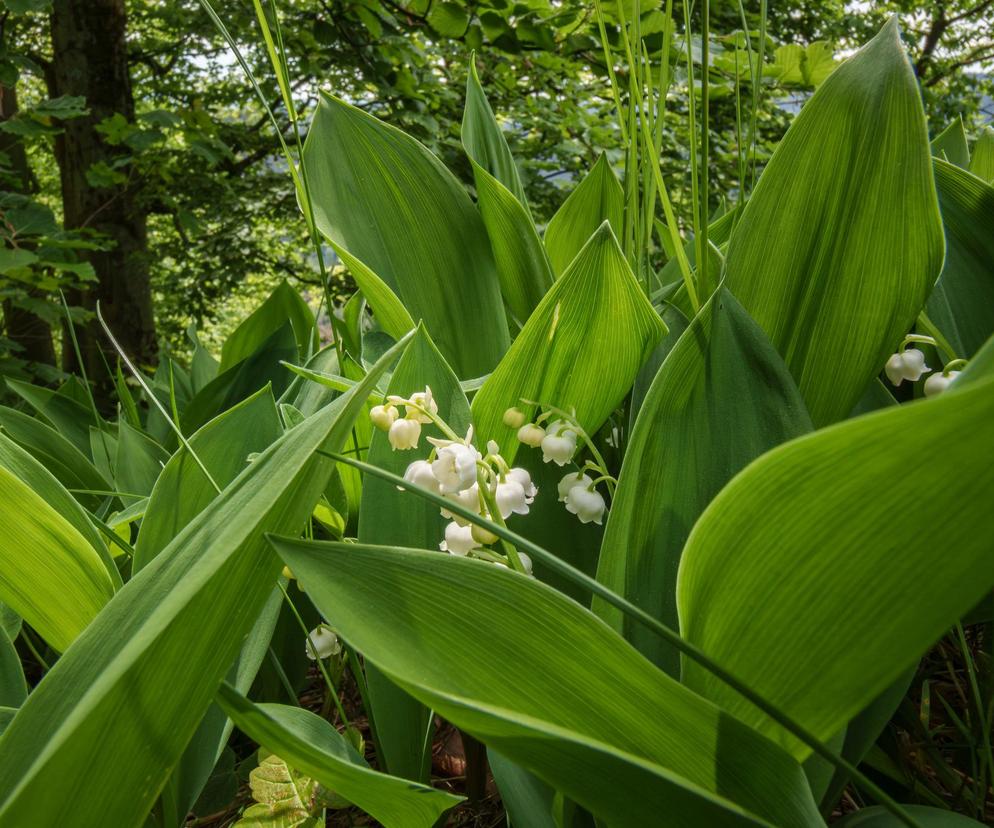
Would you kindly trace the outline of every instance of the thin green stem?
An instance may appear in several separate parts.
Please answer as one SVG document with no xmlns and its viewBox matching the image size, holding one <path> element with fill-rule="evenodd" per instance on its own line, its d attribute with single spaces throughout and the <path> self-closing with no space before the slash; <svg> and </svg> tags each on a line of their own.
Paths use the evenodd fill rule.
<svg viewBox="0 0 994 828">
<path fill-rule="evenodd" d="M 833 751 L 807 729 L 732 674 L 697 647 L 681 637 L 679 633 L 565 561 L 524 537 L 460 505 L 376 466 L 338 454 L 317 450 L 318 454 L 354 467 L 360 471 L 390 482 L 446 509 L 527 551 L 533 558 L 617 609 L 655 634 L 728 686 L 821 757 L 857 781 L 904 824 L 913 828 L 921 828 L 918 822 L 899 804 L 855 766 Z"/>
<path fill-rule="evenodd" d="M 294 705 L 301 706 L 295 691 L 283 667 L 271 646 L 268 646 L 268 653 L 271 663 L 285 691 Z"/>
<path fill-rule="evenodd" d="M 27 627 L 22 627 L 22 638 L 31 653 L 46 674 L 51 668 L 50 666 L 40 653 L 33 642 Z"/>
</svg>

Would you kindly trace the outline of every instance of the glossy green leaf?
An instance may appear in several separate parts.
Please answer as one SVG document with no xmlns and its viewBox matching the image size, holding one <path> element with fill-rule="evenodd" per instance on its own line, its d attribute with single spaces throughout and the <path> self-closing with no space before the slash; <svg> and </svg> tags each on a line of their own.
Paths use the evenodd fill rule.
<svg viewBox="0 0 994 828">
<path fill-rule="evenodd" d="M 513 158 L 479 81 L 474 61 L 471 59 L 466 96 L 466 105 L 462 125 L 462 142 L 473 167 L 479 208 L 488 234 L 496 263 L 503 296 L 512 314 L 522 323 L 527 319 L 553 282 L 553 274 L 546 252 L 535 228 Z"/>
<path fill-rule="evenodd" d="M 36 493 L 63 518 L 88 542 L 102 562 L 115 588 L 122 584 L 121 577 L 102 537 L 77 501 L 43 465 L 23 448 L 5 436 L 0 435 L 0 467 L 7 469 Z"/>
<path fill-rule="evenodd" d="M 29 404 L 42 419 L 49 424 L 86 456 L 89 456 L 90 446 L 89 427 L 94 424 L 93 414 L 87 407 L 71 397 L 46 388 L 7 378 L 6 382 L 9 388 Z"/>
<path fill-rule="evenodd" d="M 308 519 L 335 466 L 315 450 L 339 450 L 377 379 L 404 347 L 406 341 L 385 355 L 358 387 L 289 432 L 257 458 L 148 565 L 121 590 L 39 683 L 6 731 L 0 753 L 0 823 L 15 825 L 103 824 L 126 827 L 141 825 L 241 646 L 242 641 L 270 595 L 281 565 L 263 536 L 266 531 L 297 532 Z"/>
<path fill-rule="evenodd" d="M 935 159 L 935 176 L 946 238 L 946 258 L 940 278 L 928 300 L 927 313 L 962 359 L 972 357 L 994 331 L 994 187 L 969 173 L 941 160 Z"/>
<path fill-rule="evenodd" d="M 509 463 L 518 449 L 514 431 L 503 424 L 502 417 L 508 407 L 521 405 L 521 397 L 575 411 L 578 421 L 590 433 L 594 433 L 630 390 L 632 380 L 667 328 L 648 302 L 625 259 L 610 226 L 605 221 L 538 305 L 509 351 L 474 397 L 472 408 L 478 439 L 496 439 Z"/>
<path fill-rule="evenodd" d="M 553 815 L 553 806 L 555 791 L 535 776 L 514 763 L 496 751 L 488 749 L 487 754 L 491 770 L 510 823 L 521 828 L 557 828 L 557 823 Z"/>
<path fill-rule="evenodd" d="M 301 360 L 307 359 L 318 348 L 318 339 L 313 312 L 301 297 L 286 281 L 282 281 L 267 299 L 251 314 L 241 322 L 224 343 L 218 372 L 223 372 L 249 357 L 265 345 L 267 340 L 287 322 L 291 325 Z"/>
<path fill-rule="evenodd" d="M 624 193 L 606 157 L 602 153 L 589 172 L 563 203 L 549 222 L 544 235 L 544 242 L 555 276 L 563 274 L 576 256 L 605 221 L 609 222 L 614 234 L 620 237 L 623 230 Z"/>
<path fill-rule="evenodd" d="M 12 641 L 4 630 L 0 628 L 0 706 L 7 707 L 19 707 L 27 697 L 27 686 L 20 659 Z"/>
<path fill-rule="evenodd" d="M 303 772 L 351 802 L 386 826 L 402 828 L 429 827 L 446 811 L 460 802 L 462 798 L 420 784 L 372 770 L 343 735 L 324 719 L 305 709 L 275 704 L 254 704 L 228 685 L 222 685 L 218 695 L 219 702 L 238 727 L 258 743 L 277 754 L 295 769 Z"/>
<path fill-rule="evenodd" d="M 494 261 L 481 217 L 458 181 L 424 146 L 395 128 L 330 95 L 322 94 L 304 149 L 316 224 L 323 234 L 366 265 L 397 295 L 415 322 L 422 319 L 444 355 L 461 377 L 475 377 L 492 369 L 509 344 Z M 378 312 L 376 297 L 361 286 L 374 312 Z"/>
<path fill-rule="evenodd" d="M 933 155 L 963 169 L 969 169 L 970 155 L 962 118 L 957 116 L 945 129 L 931 141 L 930 147 Z"/>
<path fill-rule="evenodd" d="M 905 809 L 921 828 L 976 828 L 983 824 L 966 816 L 943 809 L 918 805 L 904 805 Z M 900 828 L 905 824 L 884 808 L 879 805 L 858 810 L 834 824 L 840 828 Z"/>
<path fill-rule="evenodd" d="M 118 436 L 115 461 L 115 481 L 119 491 L 147 497 L 150 493 L 165 464 L 169 459 L 169 454 L 149 436 L 122 421 L 118 425 Z M 124 496 L 121 498 L 126 505 L 134 502 L 136 498 Z"/>
<path fill-rule="evenodd" d="M 674 826 L 761 824 L 821 825 L 799 766 L 778 748 L 658 670 L 590 612 L 542 583 L 484 562 L 423 551 L 273 539 L 282 558 L 307 585 L 308 594 L 337 631 L 372 662 L 434 710 L 509 759 L 524 766 L 611 825 L 652 825 L 664 812 Z"/>
<path fill-rule="evenodd" d="M 833 72 L 804 106 L 771 158 L 744 210 L 728 244 L 727 286 L 765 331 L 791 370 L 816 427 L 845 418 L 918 315 L 941 269 L 943 244 L 926 129 L 918 87 L 902 46 L 895 17 L 870 42 Z"/>
<path fill-rule="evenodd" d="M 988 461 L 994 448 L 994 380 L 985 380 L 928 400 L 886 409 L 801 438 L 767 453 L 737 476 L 706 509 L 686 542 L 678 578 L 678 602 L 682 635 L 820 739 L 829 739 L 869 704 L 994 585 L 994 570 L 990 565 L 990 538 L 994 536 L 994 516 L 983 494 L 994 484 L 994 466 Z M 783 742 L 801 759 L 810 751 L 738 695 L 685 659 L 683 681 L 747 722 Z M 929 513 L 924 516 L 914 507 L 923 492 L 928 492 Z"/>
<path fill-rule="evenodd" d="M 994 184 L 994 130 L 989 126 L 984 126 L 973 147 L 973 151 L 969 166 L 969 171 L 989 184 Z"/>
<path fill-rule="evenodd" d="M 232 482 L 246 467 L 249 453 L 262 452 L 280 436 L 282 429 L 270 389 L 264 388 L 205 425 L 189 439 L 189 443 L 216 483 L 222 489 Z M 133 569 L 136 573 L 147 564 L 177 536 L 183 528 L 217 496 L 217 492 L 186 448 L 181 448 L 169 460 L 152 490 L 135 546 Z"/>
<path fill-rule="evenodd" d="M 114 594 L 114 585 L 101 557 L 77 529 L 44 500 L 42 496 L 5 466 L 0 469 L 0 598 L 30 624 L 55 650 L 64 651 L 92 621 Z"/>
<path fill-rule="evenodd" d="M 720 286 L 667 356 L 644 401 L 628 443 L 601 550 L 597 579 L 669 626 L 677 628 L 676 575 L 684 543 L 699 515 L 725 484 L 752 460 L 780 443 L 809 431 L 812 426 L 798 391 L 783 362 L 762 331 L 726 288 Z M 594 610 L 622 632 L 648 658 L 672 675 L 679 676 L 679 652 L 601 601 L 595 599 Z"/>
<path fill-rule="evenodd" d="M 367 478 L 363 483 L 357 538 L 365 543 L 438 549 L 447 521 L 433 504 L 411 496 L 382 480 Z M 429 769 L 422 761 L 429 758 L 424 750 L 425 734 L 430 722 L 428 710 L 370 666 L 367 671 L 372 712 L 379 740 L 378 751 L 390 773 L 416 780 L 426 780 Z M 459 434 L 465 434 L 470 424 L 470 408 L 456 377 L 430 339 L 423 327 L 419 327 L 391 378 L 387 393 L 407 397 L 430 386 L 442 418 Z M 367 461 L 402 476 L 410 462 L 427 457 L 430 449 L 425 437 L 446 437 L 435 425 L 422 426 L 421 449 L 394 452 L 384 432 L 373 430 Z"/>
</svg>

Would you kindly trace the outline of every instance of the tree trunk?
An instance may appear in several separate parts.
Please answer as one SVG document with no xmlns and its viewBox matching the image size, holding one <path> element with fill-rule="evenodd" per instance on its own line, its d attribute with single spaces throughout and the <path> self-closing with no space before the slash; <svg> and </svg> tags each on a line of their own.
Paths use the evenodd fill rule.
<svg viewBox="0 0 994 828">
<path fill-rule="evenodd" d="M 51 330 L 46 321 L 8 299 L 3 302 L 4 325 L 7 337 L 22 348 L 16 355 L 30 363 L 42 363 L 54 366 L 56 358 Z M 35 188 L 22 138 L 14 134 L 2 132 L 0 136 L 0 151 L 9 157 L 9 173 L 5 176 L 4 187 L 10 191 L 25 195 L 32 193 Z M 16 89 L 0 85 L 0 122 L 9 120 L 16 115 L 18 107 Z M 32 295 L 39 296 L 38 291 L 28 290 Z"/>
<path fill-rule="evenodd" d="M 65 132 L 56 138 L 56 155 L 60 170 L 65 228 L 90 228 L 108 236 L 113 243 L 112 249 L 88 253 L 99 281 L 90 290 L 75 294 L 70 301 L 92 309 L 99 300 L 101 313 L 125 352 L 139 364 L 150 365 L 155 361 L 157 349 L 147 254 L 147 216 L 132 178 L 123 183 L 102 187 L 103 182 L 88 179 L 88 171 L 107 171 L 130 152 L 126 146 L 111 145 L 95 127 L 117 113 L 130 122 L 135 117 L 127 53 L 125 0 L 54 0 L 51 17 L 53 56 L 49 81 L 51 95 L 84 96 L 91 114 L 64 122 Z M 89 377 L 105 388 L 109 378 L 99 349 L 103 349 L 111 366 L 116 358 L 95 321 L 79 332 L 80 346 Z M 72 347 L 63 348 L 63 366 L 67 371 L 78 368 Z M 130 167 L 124 166 L 119 171 L 128 176 Z"/>
</svg>

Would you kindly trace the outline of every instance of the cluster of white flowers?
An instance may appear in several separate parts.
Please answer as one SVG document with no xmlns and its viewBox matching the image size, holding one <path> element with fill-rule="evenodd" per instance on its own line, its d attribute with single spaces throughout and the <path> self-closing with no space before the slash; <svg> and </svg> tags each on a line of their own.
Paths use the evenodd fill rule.
<svg viewBox="0 0 994 828">
<path fill-rule="evenodd" d="M 522 411 L 515 407 L 506 410 L 503 419 L 506 426 L 517 429 L 517 439 L 525 445 L 542 450 L 543 462 L 548 463 L 552 462 L 561 467 L 573 462 L 578 450 L 578 442 L 581 438 L 594 455 L 596 459 L 586 461 L 580 471 L 567 473 L 558 484 L 559 501 L 564 503 L 567 510 L 578 517 L 581 522 L 601 524 L 607 507 L 605 499 L 597 488 L 598 482 L 614 481 L 608 473 L 604 462 L 585 433 L 576 420 L 574 415 L 552 408 L 539 415 L 534 422 L 530 422 Z M 558 417 L 546 426 L 541 423 L 553 416 Z M 587 471 L 595 472 L 595 477 L 588 476 Z"/>
<path fill-rule="evenodd" d="M 390 395 L 384 404 L 371 408 L 370 417 L 375 426 L 387 433 L 393 450 L 417 449 L 423 423 L 433 423 L 449 436 L 445 438 L 426 437 L 432 448 L 427 459 L 418 459 L 409 464 L 403 476 L 406 481 L 433 492 L 489 520 L 505 521 L 514 514 L 526 515 L 538 491 L 526 469 L 511 468 L 500 454 L 498 443 L 489 440 L 485 456 L 473 444 L 473 430 L 471 426 L 464 439 L 457 439 L 455 434 L 440 417 L 430 388 L 406 398 Z M 439 549 L 453 555 L 478 557 L 506 566 L 501 557 L 488 547 L 498 541 L 498 537 L 487 529 L 474 524 L 444 507 L 440 513 L 448 520 Z M 526 573 L 531 574 L 531 560 L 519 551 L 517 555 Z M 398 407 L 405 408 L 405 417 L 400 419 Z"/>
<path fill-rule="evenodd" d="M 916 348 L 903 348 L 908 341 L 926 341 L 935 344 L 929 337 L 915 336 L 913 340 L 905 340 L 901 348 L 886 361 L 884 371 L 889 381 L 895 386 L 900 386 L 903 381 L 918 382 L 924 374 L 932 371 L 926 363 L 925 353 Z M 956 360 L 948 365 L 940 372 L 933 372 L 926 379 L 923 388 L 926 397 L 936 396 L 944 391 L 960 373 L 951 366 L 962 364 L 963 360 Z"/>
</svg>

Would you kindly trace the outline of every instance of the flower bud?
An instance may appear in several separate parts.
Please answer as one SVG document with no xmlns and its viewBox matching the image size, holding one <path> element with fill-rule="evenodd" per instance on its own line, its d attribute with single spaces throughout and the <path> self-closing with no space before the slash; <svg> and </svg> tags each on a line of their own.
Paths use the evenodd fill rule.
<svg viewBox="0 0 994 828">
<path fill-rule="evenodd" d="M 599 525 L 602 523 L 602 518 L 606 510 L 606 504 L 604 498 L 596 489 L 592 490 L 587 486 L 577 485 L 570 489 L 566 497 L 566 510 L 577 516 L 582 524 L 593 522 Z"/>
<path fill-rule="evenodd" d="M 533 574 L 533 564 L 531 558 L 525 553 L 519 551 L 518 556 L 526 574 L 530 576 Z"/>
<path fill-rule="evenodd" d="M 926 397 L 931 397 L 943 393 L 953 381 L 961 373 L 958 371 L 949 371 L 948 373 L 942 372 L 938 372 L 933 374 L 927 378 L 924 384 L 924 393 Z"/>
<path fill-rule="evenodd" d="M 389 427 L 388 438 L 392 448 L 396 450 L 406 450 L 416 448 L 421 434 L 421 424 L 415 420 L 405 418 L 394 421 Z"/>
<path fill-rule="evenodd" d="M 524 425 L 518 429 L 517 437 L 520 442 L 531 447 L 537 448 L 542 444 L 542 440 L 545 438 L 546 434 L 545 430 L 539 426 L 531 423 Z"/>
<path fill-rule="evenodd" d="M 336 634 L 326 626 L 322 624 L 311 631 L 308 635 L 305 650 L 307 657 L 311 660 L 324 659 L 341 652 L 342 647 Z"/>
<path fill-rule="evenodd" d="M 510 428 L 519 429 L 526 423 L 526 416 L 521 410 L 516 407 L 511 407 L 506 410 L 503 415 L 503 423 Z"/>
<path fill-rule="evenodd" d="M 471 533 L 474 540 L 480 544 L 485 545 L 493 544 L 498 540 L 498 536 L 484 527 L 473 524 L 471 527 Z"/>
<path fill-rule="evenodd" d="M 295 580 L 295 577 L 292 571 L 288 566 L 284 566 L 281 575 L 289 580 Z"/>
<path fill-rule="evenodd" d="M 461 526 L 453 521 L 445 526 L 445 538 L 439 545 L 440 550 L 445 551 L 452 555 L 465 556 L 474 549 L 479 548 L 479 544 L 473 536 L 470 526 Z"/>
<path fill-rule="evenodd" d="M 374 406 L 370 411 L 370 419 L 375 427 L 383 431 L 388 431 L 392 425 L 397 419 L 399 414 L 395 406 L 391 404 Z"/>
</svg>

